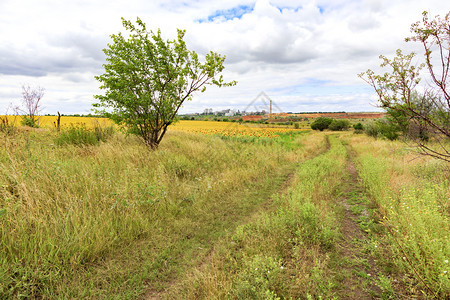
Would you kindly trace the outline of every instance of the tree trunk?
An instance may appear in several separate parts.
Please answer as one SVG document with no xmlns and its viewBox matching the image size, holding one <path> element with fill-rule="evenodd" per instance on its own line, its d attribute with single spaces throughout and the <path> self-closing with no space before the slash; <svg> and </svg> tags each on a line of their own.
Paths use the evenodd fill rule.
<svg viewBox="0 0 450 300">
<path fill-rule="evenodd" d="M 149 141 L 145 141 L 146 146 L 150 148 L 152 150 L 156 150 L 158 147 L 159 145 L 160 144 L 155 141 L 151 140 Z"/>
</svg>

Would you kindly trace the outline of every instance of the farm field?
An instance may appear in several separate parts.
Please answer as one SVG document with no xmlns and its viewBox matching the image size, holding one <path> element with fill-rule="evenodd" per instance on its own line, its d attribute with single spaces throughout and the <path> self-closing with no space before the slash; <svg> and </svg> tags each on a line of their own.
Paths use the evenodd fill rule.
<svg viewBox="0 0 450 300">
<path fill-rule="evenodd" d="M 240 136 L 271 137 L 276 137 L 276 133 L 291 132 L 299 130 L 294 130 L 293 126 L 280 126 L 261 124 L 242 124 L 234 122 L 197 121 L 192 121 L 180 120 L 170 127 L 173 130 L 187 132 L 207 134 L 226 135 L 235 137 Z M 96 127 L 102 127 L 113 126 L 113 122 L 109 119 L 105 118 L 86 117 L 61 116 L 61 129 L 66 129 L 72 126 L 82 126 L 88 129 L 92 129 Z M 39 116 L 39 125 L 41 128 L 54 129 L 56 128 L 57 116 Z M 15 126 L 20 126 L 21 118 L 20 116 L 0 116 L 0 118 L 6 120 L 11 124 Z"/>
<path fill-rule="evenodd" d="M 255 115 L 243 116 L 243 121 L 258 121 L 262 119 L 265 119 L 271 122 L 282 122 L 288 120 L 301 118 L 299 119 L 315 119 L 320 117 L 324 117 L 336 119 L 347 119 L 357 121 L 361 121 L 371 119 L 378 119 L 386 116 L 386 113 L 372 112 L 366 112 L 362 113 L 354 112 L 330 113 L 323 112 L 325 113 L 278 113 L 262 115 Z"/>
<path fill-rule="evenodd" d="M 293 115 L 301 117 L 314 118 L 322 117 L 326 117 L 338 119 L 377 119 L 386 116 L 386 113 L 381 112 L 379 113 L 365 113 L 351 112 L 345 113 L 347 112 L 343 112 L 341 113 L 311 113 L 297 114 L 293 114 Z"/>
<path fill-rule="evenodd" d="M 450 165 L 428 157 L 418 157 L 414 150 L 401 142 L 376 139 L 352 132 L 316 132 L 291 128 L 252 127 L 229 122 L 181 121 L 171 128 L 157 151 L 150 151 L 136 138 L 116 131 L 97 144 L 80 146 L 56 142 L 67 127 L 60 134 L 53 130 L 51 118 L 42 119 L 49 130 L 30 130 L 8 133 L 0 132 L 0 298 L 11 299 L 33 298 L 54 299 L 78 298 L 129 299 L 359 299 L 375 298 L 390 299 L 432 298 L 443 299 L 450 296 L 449 264 L 450 252 Z M 112 124 L 100 120 L 95 126 L 106 127 Z M 87 123 L 74 118 L 73 124 Z"/>
<path fill-rule="evenodd" d="M 305 129 L 295 129 L 291 126 L 289 127 L 270 127 L 269 125 L 251 124 L 241 124 L 234 122 L 225 122 L 203 121 L 185 121 L 181 120 L 171 127 L 172 130 L 195 133 L 198 133 L 210 135 L 218 135 L 226 137 L 246 137 L 269 138 L 277 138 L 282 134 L 297 133 Z"/>
<path fill-rule="evenodd" d="M 89 129 L 91 129 L 97 126 L 104 127 L 113 125 L 113 123 L 110 119 L 104 118 L 87 117 L 65 116 L 61 116 L 61 129 L 66 129 L 72 126 L 83 126 Z M 55 129 L 58 116 L 39 116 L 39 127 L 50 129 Z M 14 115 L 2 116 L 0 114 L 0 118 L 9 120 L 7 121 L 15 126 L 19 126 L 22 119 L 20 116 L 12 116 Z"/>
</svg>

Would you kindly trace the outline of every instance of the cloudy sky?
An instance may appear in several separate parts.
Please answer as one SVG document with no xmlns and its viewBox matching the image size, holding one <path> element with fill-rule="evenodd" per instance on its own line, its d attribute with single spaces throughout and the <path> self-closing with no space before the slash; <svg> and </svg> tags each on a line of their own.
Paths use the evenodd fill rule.
<svg viewBox="0 0 450 300">
<path fill-rule="evenodd" d="M 356 75 L 369 68 L 378 69 L 380 53 L 391 58 L 398 47 L 408 51 L 421 51 L 415 44 L 404 42 L 411 24 L 421 19 L 421 13 L 427 9 L 432 17 L 438 14 L 444 16 L 450 9 L 450 1 L 436 0 L 217 0 L 131 0 L 125 1 L 51 0 L 0 0 L 0 114 L 5 113 L 9 104 L 21 102 L 21 85 L 42 86 L 46 91 L 42 101 L 43 113 L 90 113 L 94 95 L 101 93 L 94 76 L 102 74 L 105 57 L 102 51 L 110 40 L 109 35 L 124 31 L 120 17 L 133 20 L 139 17 L 152 29 L 160 28 L 165 38 L 175 38 L 177 28 L 186 29 L 187 47 L 203 55 L 211 50 L 226 56 L 224 77 L 228 80 L 238 80 L 235 87 L 221 88 L 209 87 L 205 93 L 195 95 L 193 101 L 185 103 L 181 113 L 202 112 L 206 107 L 216 110 L 228 108 L 251 110 L 263 106 L 258 101 L 250 105 L 261 90 L 270 96 L 280 110 L 287 112 L 336 111 L 376 111 L 374 91 Z"/>
</svg>

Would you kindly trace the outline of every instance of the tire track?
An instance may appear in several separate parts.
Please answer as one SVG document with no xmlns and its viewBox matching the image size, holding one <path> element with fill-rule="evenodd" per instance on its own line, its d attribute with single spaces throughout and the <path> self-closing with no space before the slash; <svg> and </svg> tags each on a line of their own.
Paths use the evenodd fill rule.
<svg viewBox="0 0 450 300">
<path fill-rule="evenodd" d="M 278 185 L 276 192 L 275 192 L 263 202 L 259 204 L 251 214 L 247 216 L 243 216 L 243 219 L 235 226 L 251 223 L 264 213 L 274 211 L 278 208 L 274 206 L 273 201 L 275 197 L 280 197 L 286 194 L 293 183 L 297 169 L 300 165 L 321 155 L 329 151 L 331 145 L 328 136 L 324 136 L 326 146 L 312 156 L 292 166 L 282 175 L 283 179 Z M 177 289 L 180 284 L 182 284 L 178 278 L 172 278 L 166 283 L 166 287 L 163 291 L 148 290 L 146 294 L 143 295 L 143 299 L 157 300 L 158 299 L 166 299 L 171 289 Z M 208 266 L 211 262 L 214 255 L 216 246 L 223 242 L 227 239 L 224 237 L 214 243 L 209 250 L 200 261 L 200 262 L 191 268 L 185 271 L 185 275 L 194 269 L 202 270 Z"/>
<path fill-rule="evenodd" d="M 346 169 L 348 176 L 343 185 L 343 191 L 338 203 L 342 211 L 341 216 L 341 232 L 343 237 L 338 245 L 338 249 L 339 253 L 347 263 L 341 265 L 341 269 L 342 274 L 346 274 L 341 286 L 336 291 L 340 298 L 345 299 L 394 299 L 392 294 L 387 295 L 380 285 L 380 276 L 388 277 L 380 269 L 376 259 L 365 247 L 370 243 L 370 238 L 368 233 L 362 229 L 361 220 L 366 220 L 370 218 L 367 205 L 366 194 L 362 185 L 354 162 L 351 158 L 357 156 L 349 144 L 346 147 L 348 155 Z"/>
<path fill-rule="evenodd" d="M 343 184 L 345 187 L 343 193 L 338 202 L 342 209 L 342 214 L 341 231 L 343 238 L 338 245 L 339 254 L 347 260 L 349 264 L 344 264 L 342 267 L 347 276 L 338 290 L 338 294 L 343 298 L 348 299 L 372 299 L 376 295 L 380 294 L 381 291 L 375 282 L 376 275 L 379 271 L 373 258 L 365 254 L 360 244 L 367 243 L 367 235 L 356 222 L 360 215 L 367 215 L 367 209 L 363 203 L 359 201 L 364 195 L 355 166 L 352 160 L 348 158 L 346 167 L 348 175 L 347 180 Z M 348 146 L 346 151 L 350 152 Z M 355 245 L 355 241 L 360 242 Z M 357 211 L 361 211 L 356 214 Z"/>
</svg>

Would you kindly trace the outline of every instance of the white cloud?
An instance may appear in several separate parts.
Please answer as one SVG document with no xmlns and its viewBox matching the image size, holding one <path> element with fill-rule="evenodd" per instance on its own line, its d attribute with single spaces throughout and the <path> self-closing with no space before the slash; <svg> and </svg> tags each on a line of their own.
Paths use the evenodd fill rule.
<svg viewBox="0 0 450 300">
<path fill-rule="evenodd" d="M 420 19 L 422 10 L 428 10 L 432 16 L 449 12 L 450 4 L 440 0 L 401 0 L 397 1 L 383 0 L 336 0 L 332 1 L 318 0 L 256 0 L 216 0 L 104 1 L 4 0 L 0 3 L 1 17 L 0 24 L 0 113 L 4 112 L 16 92 L 16 102 L 20 97 L 20 86 L 25 83 L 44 86 L 47 91 L 42 101 L 48 113 L 84 113 L 89 111 L 94 95 L 100 93 L 94 76 L 101 74 L 104 57 L 102 50 L 109 41 L 109 35 L 123 30 L 120 17 L 133 20 L 138 16 L 154 29 L 160 28 L 166 38 L 175 38 L 176 28 L 187 29 L 186 39 L 189 47 L 203 55 L 211 50 L 227 55 L 225 77 L 239 82 L 235 88 L 211 88 L 184 105 L 184 112 L 199 112 L 206 108 L 243 108 L 263 89 L 286 111 L 348 111 L 373 110 L 373 91 L 356 75 L 369 68 L 377 68 L 379 54 L 391 56 L 398 47 L 408 50 L 418 49 L 403 39 L 409 35 L 410 24 Z"/>
</svg>

